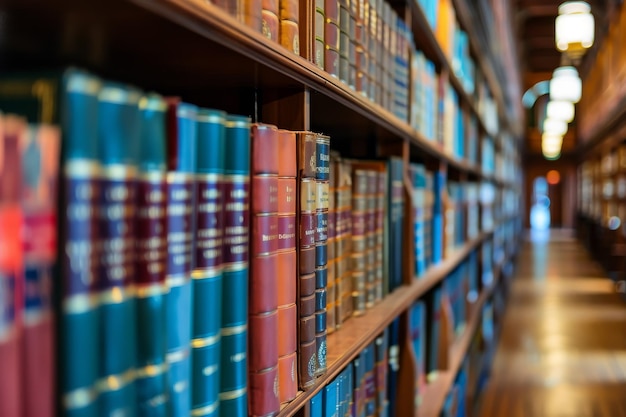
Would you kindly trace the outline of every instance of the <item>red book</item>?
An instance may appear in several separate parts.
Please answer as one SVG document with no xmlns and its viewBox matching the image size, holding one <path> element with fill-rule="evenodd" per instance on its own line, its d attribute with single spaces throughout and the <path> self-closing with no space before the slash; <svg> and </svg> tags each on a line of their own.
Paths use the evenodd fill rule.
<svg viewBox="0 0 626 417">
<path fill-rule="evenodd" d="M 22 298 L 21 294 L 22 274 L 22 248 L 20 239 L 22 222 L 22 214 L 20 204 L 21 164 L 19 149 L 27 126 L 24 120 L 13 115 L 5 116 L 0 115 L 0 416 L 17 417 L 23 416 L 22 404 L 20 359 L 22 331 Z"/>
<path fill-rule="evenodd" d="M 278 208 L 279 138 L 278 129 L 273 125 L 253 124 L 251 130 L 251 220 L 250 245 L 251 263 L 249 289 L 249 416 L 267 416 L 278 412 L 280 408 L 278 393 L 278 326 L 278 245 L 279 223 Z"/>
<path fill-rule="evenodd" d="M 298 384 L 296 368 L 297 334 L 297 299 L 296 292 L 297 288 L 296 219 L 297 196 L 296 191 L 297 162 L 295 157 L 296 151 L 296 133 L 284 130 L 278 130 L 279 148 L 278 189 L 278 287 L 277 294 L 279 337 L 278 343 L 279 399 L 281 403 L 293 400 L 297 393 Z"/>
<path fill-rule="evenodd" d="M 53 285 L 52 272 L 57 247 L 56 221 L 57 181 L 60 156 L 60 129 L 48 124 L 29 128 L 29 133 L 20 147 L 22 168 L 21 202 L 23 213 L 23 222 L 22 246 L 24 261 L 24 328 L 23 347 L 24 417 L 50 417 L 54 415 L 54 322 L 51 289 Z"/>
</svg>

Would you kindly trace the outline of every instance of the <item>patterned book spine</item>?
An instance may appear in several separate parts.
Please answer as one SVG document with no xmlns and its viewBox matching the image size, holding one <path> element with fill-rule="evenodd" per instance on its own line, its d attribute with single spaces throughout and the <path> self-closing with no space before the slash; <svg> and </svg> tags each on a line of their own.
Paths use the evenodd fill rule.
<svg viewBox="0 0 626 417">
<path fill-rule="evenodd" d="M 158 95 L 147 95 L 140 100 L 141 129 L 137 185 L 136 238 L 136 280 L 137 338 L 137 395 L 138 416 L 166 415 L 166 344 L 167 340 L 165 324 L 165 269 L 167 252 L 166 239 L 166 198 L 167 194 L 166 177 L 166 124 L 165 117 L 167 106 L 164 100 Z"/>
<path fill-rule="evenodd" d="M 250 416 L 266 416 L 273 415 L 279 411 L 278 384 L 278 291 L 277 287 L 278 213 L 279 134 L 275 125 L 253 124 L 251 130 L 251 204 L 250 225 L 251 231 L 250 254 L 251 260 L 249 290 L 249 383 L 250 389 L 249 398 Z"/>
<path fill-rule="evenodd" d="M 295 398 L 298 389 L 297 372 L 297 289 L 296 214 L 297 197 L 296 190 L 297 162 L 295 157 L 296 153 L 296 133 L 284 130 L 279 130 L 278 205 L 278 244 L 277 267 L 278 276 L 277 289 L 278 320 L 279 332 L 278 345 L 279 399 L 282 404 Z"/>
<path fill-rule="evenodd" d="M 368 174 L 367 170 L 361 169 L 354 169 L 353 174 L 352 215 L 351 221 L 352 225 L 351 245 L 352 249 L 351 255 L 352 293 L 353 314 L 358 317 L 365 312 L 366 304 L 366 249 L 367 245 L 366 240 L 367 195 L 368 179 Z"/>
<path fill-rule="evenodd" d="M 85 74 L 71 71 L 65 74 L 63 85 L 64 105 L 62 110 L 64 137 L 62 160 L 63 194 L 62 206 L 66 208 L 65 215 L 61 218 L 62 246 L 67 250 L 61 251 L 62 305 L 60 352 L 60 376 L 63 408 L 67 416 L 98 416 L 98 391 L 96 386 L 101 346 L 99 335 L 100 312 L 97 294 L 98 281 L 96 277 L 100 262 L 99 249 L 99 233 L 96 212 L 98 205 L 101 170 L 98 155 L 97 125 L 98 121 L 98 95 L 101 85 L 100 80 Z"/>
<path fill-rule="evenodd" d="M 52 275 L 56 253 L 56 224 L 57 180 L 59 164 L 60 142 L 60 130 L 50 125 L 30 126 L 28 136 L 22 148 L 22 164 L 24 176 L 22 183 L 22 203 L 24 227 L 22 241 L 25 286 L 24 297 L 24 343 L 23 347 L 24 409 L 24 417 L 52 417 L 54 409 L 54 389 L 55 371 L 53 355 L 54 348 L 52 296 L 49 289 L 53 286 Z"/>
<path fill-rule="evenodd" d="M 388 178 L 386 170 L 382 170 L 377 173 L 377 184 L 375 215 L 375 245 L 374 249 L 375 263 L 375 301 L 378 302 L 386 295 L 387 291 L 384 285 L 384 260 L 385 256 L 384 249 L 384 232 L 385 216 L 386 194 Z"/>
<path fill-rule="evenodd" d="M 376 277 L 377 271 L 376 252 L 376 214 L 378 191 L 378 176 L 376 171 L 372 170 L 367 170 L 367 177 L 366 205 L 365 226 L 365 241 L 366 245 L 365 249 L 366 283 L 366 308 L 372 308 L 376 301 Z"/>
<path fill-rule="evenodd" d="M 192 354 L 191 409 L 191 416 L 209 416 L 214 417 L 219 415 L 220 347 L 222 280 L 223 191 L 224 162 L 225 148 L 225 113 L 220 111 L 200 108 L 197 115 L 196 191 L 197 204 L 195 217 L 194 268 L 192 274 L 193 320 L 191 350 Z"/>
<path fill-rule="evenodd" d="M 376 395 L 376 405 L 378 416 L 385 416 L 388 405 L 387 388 L 388 358 L 388 331 L 387 329 L 375 339 L 375 355 Z"/>
<path fill-rule="evenodd" d="M 338 71 L 340 80 L 349 85 L 349 80 L 350 62 L 349 57 L 351 40 L 350 39 L 350 11 L 349 0 L 339 0 L 339 30 L 340 28 L 339 37 L 339 69 Z"/>
<path fill-rule="evenodd" d="M 172 97 L 168 101 L 167 126 L 168 131 L 167 216 L 167 241 L 168 253 L 166 269 L 166 280 L 169 291 L 166 297 L 167 360 L 169 371 L 167 391 L 168 395 L 169 413 L 172 417 L 189 416 L 191 408 L 191 341 L 193 301 L 191 293 L 192 287 L 191 280 L 193 249 L 193 231 L 195 196 L 194 176 L 196 168 L 197 116 L 197 108 Z"/>
<path fill-rule="evenodd" d="M 102 250 L 99 274 L 101 306 L 101 336 L 104 346 L 100 360 L 100 408 L 103 415 L 121 412 L 130 415 L 136 415 L 136 395 L 135 378 L 137 351 L 136 311 L 134 286 L 135 274 L 135 220 L 137 165 L 141 128 L 141 121 L 139 107 L 140 91 L 118 84 L 105 82 L 99 94 L 98 142 L 100 159 L 102 166 L 102 177 L 100 193 L 99 220 Z"/>
<path fill-rule="evenodd" d="M 226 119 L 226 146 L 225 150 L 224 203 L 223 264 L 220 369 L 220 417 L 244 417 L 248 415 L 247 377 L 248 375 L 247 348 L 248 298 L 249 255 L 248 246 L 249 222 L 250 131 L 250 119 L 243 116 L 228 115 Z"/>
<path fill-rule="evenodd" d="M 325 19 L 324 30 L 324 43 L 325 45 L 324 70 L 334 77 L 339 77 L 340 45 L 339 7 L 338 0 L 324 0 L 324 15 Z"/>
<path fill-rule="evenodd" d="M 0 114 L 0 245 L 2 249 L 0 253 L 0 368 L 0 416 L 23 416 L 21 386 L 22 372 L 20 368 L 22 335 L 21 314 L 21 284 L 23 280 L 22 247 L 20 239 L 22 223 L 22 211 L 20 205 L 20 185 L 22 181 L 22 171 L 20 149 L 27 129 L 26 120 L 17 116 Z"/>
<path fill-rule="evenodd" d="M 365 389 L 365 413 L 366 417 L 374 417 L 376 414 L 376 383 L 375 366 L 376 362 L 375 355 L 375 348 L 373 344 L 371 344 L 365 348 L 362 354 L 365 360 L 365 381 L 364 385 Z"/>
<path fill-rule="evenodd" d="M 337 236 L 336 227 L 336 190 L 337 184 L 335 166 L 336 162 L 335 160 L 336 156 L 331 152 L 329 164 L 330 169 L 329 176 L 328 213 L 328 229 L 327 252 L 328 256 L 327 271 L 328 278 L 327 295 L 327 334 L 332 333 L 336 327 L 336 291 L 337 287 L 336 278 L 336 261 L 337 256 L 336 247 Z"/>
<path fill-rule="evenodd" d="M 299 270 L 298 287 L 299 298 L 298 303 L 299 318 L 298 329 L 298 377 L 300 389 L 305 390 L 309 389 L 313 386 L 317 367 L 317 354 L 315 324 L 315 299 L 316 281 L 315 232 L 316 188 L 316 135 L 309 132 L 298 132 L 297 137 L 298 187 L 296 194 L 299 198 L 297 209 L 299 224 L 298 270 Z"/>
<path fill-rule="evenodd" d="M 325 0 L 315 0 L 315 15 L 313 24 L 314 26 L 313 62 L 321 69 L 325 69 L 325 41 L 324 37 L 325 33 L 325 12 L 324 8 L 325 4 Z"/>
<path fill-rule="evenodd" d="M 299 16 L 300 12 L 298 0 L 279 0 L 280 14 L 280 27 L 279 31 L 280 35 L 280 43 L 282 46 L 298 55 L 300 54 L 299 25 Z"/>
<path fill-rule="evenodd" d="M 315 175 L 316 187 L 316 205 L 315 222 L 316 226 L 315 235 L 315 274 L 316 278 L 315 303 L 315 325 L 317 358 L 317 365 L 316 375 L 323 375 L 326 371 L 326 349 L 327 327 L 327 297 L 328 275 L 328 215 L 329 193 L 330 163 L 330 137 L 318 134 L 316 138 L 316 171 Z"/>
<path fill-rule="evenodd" d="M 269 39 L 275 42 L 279 42 L 279 29 L 280 25 L 279 16 L 279 0 L 262 0 L 261 23 L 262 34 Z"/>
<path fill-rule="evenodd" d="M 336 172 L 338 184 L 336 197 L 337 203 L 336 250 L 337 254 L 336 269 L 335 273 L 337 282 L 336 295 L 337 310 L 336 313 L 338 326 L 352 315 L 352 244 L 352 182 L 351 169 L 348 163 L 339 159 L 334 165 Z"/>
</svg>

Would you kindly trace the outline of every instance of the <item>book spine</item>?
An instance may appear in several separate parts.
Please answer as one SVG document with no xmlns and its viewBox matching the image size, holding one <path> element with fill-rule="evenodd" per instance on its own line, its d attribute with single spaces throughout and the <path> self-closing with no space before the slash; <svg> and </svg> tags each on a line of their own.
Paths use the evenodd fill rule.
<svg viewBox="0 0 626 417">
<path fill-rule="evenodd" d="M 337 380 L 334 380 L 324 387 L 324 403 L 323 410 L 324 410 L 323 417 L 337 417 L 337 386 Z"/>
<path fill-rule="evenodd" d="M 399 158 L 394 158 L 389 159 L 389 196 L 388 211 L 389 221 L 389 261 L 388 268 L 390 291 L 395 289 L 402 285 L 402 251 L 404 216 L 404 201 L 403 178 L 403 161 Z"/>
<path fill-rule="evenodd" d="M 19 149 L 26 129 L 26 120 L 17 116 L 0 114 L 0 244 L 2 248 L 0 252 L 0 368 L 0 416 L 23 416 L 22 387 L 22 371 L 20 367 L 22 351 L 21 286 L 23 279 L 23 250 L 20 239 L 22 224 L 22 210 L 20 206 L 20 185 L 22 181 L 22 160 Z"/>
<path fill-rule="evenodd" d="M 169 291 L 166 297 L 167 362 L 169 367 L 168 384 L 169 414 L 174 417 L 188 416 L 191 409 L 191 341 L 193 301 L 191 293 L 192 289 L 191 279 L 193 251 L 193 233 L 195 198 L 195 187 L 194 180 L 196 161 L 197 125 L 197 108 L 192 105 L 180 102 L 176 99 L 168 99 L 168 111 L 167 115 L 168 133 L 167 214 L 167 239 L 168 253 L 166 269 L 166 280 Z"/>
<path fill-rule="evenodd" d="M 100 192 L 101 167 L 98 158 L 98 140 L 97 136 L 99 80 L 83 73 L 71 72 L 66 74 L 63 84 L 63 102 L 62 115 L 65 119 L 64 128 L 62 163 L 62 207 L 66 208 L 64 216 L 60 218 L 62 238 L 62 246 L 67 249 L 61 252 L 62 290 L 60 334 L 60 380 L 62 396 L 62 407 L 66 416 L 98 416 L 98 391 L 96 385 L 99 370 L 98 366 L 101 355 L 101 344 L 99 336 L 100 312 L 97 293 L 97 272 L 100 265 L 98 224 L 96 214 Z"/>
<path fill-rule="evenodd" d="M 339 10 L 338 0 L 324 0 L 324 45 L 325 49 L 324 66 L 325 71 L 334 77 L 339 77 L 340 43 Z"/>
<path fill-rule="evenodd" d="M 351 216 L 352 230 L 351 245 L 352 249 L 351 256 L 352 296 L 353 314 L 357 316 L 364 314 L 366 306 L 366 249 L 367 245 L 366 238 L 367 197 L 368 183 L 367 179 L 368 175 L 367 170 L 359 169 L 354 169 L 353 176 L 352 211 Z"/>
<path fill-rule="evenodd" d="M 325 41 L 324 37 L 325 33 L 325 9 L 324 11 L 325 0 L 315 0 L 314 21 L 313 23 L 314 27 L 313 62 L 321 69 L 325 69 Z"/>
<path fill-rule="evenodd" d="M 200 108 L 197 115 L 196 191 L 197 200 L 195 217 L 194 262 L 192 274 L 193 319 L 191 349 L 192 355 L 191 416 L 219 416 L 220 347 L 222 279 L 223 190 L 225 143 L 225 113 L 220 111 Z"/>
<path fill-rule="evenodd" d="M 279 411 L 280 404 L 277 391 L 278 383 L 278 317 L 277 290 L 278 211 L 279 134 L 277 128 L 271 125 L 253 124 L 251 140 L 251 229 L 250 256 L 252 261 L 250 270 L 249 295 L 249 345 L 254 348 L 249 349 L 249 383 L 250 387 L 249 402 L 250 415 L 255 416 L 273 415 Z"/>
<path fill-rule="evenodd" d="M 349 32 L 350 28 L 350 8 L 348 0 L 339 0 L 339 59 L 338 72 L 340 80 L 349 85 L 350 58 L 349 58 L 351 41 Z"/>
<path fill-rule="evenodd" d="M 136 233 L 136 274 L 137 348 L 137 398 L 138 416 L 164 415 L 166 411 L 166 344 L 167 340 L 165 324 L 165 271 L 167 251 L 166 240 L 166 213 L 167 195 L 165 146 L 166 148 L 165 115 L 167 106 L 164 100 L 156 95 L 147 95 L 140 100 L 141 128 L 137 186 Z"/>
<path fill-rule="evenodd" d="M 326 349 L 327 327 L 327 297 L 328 275 L 328 215 L 329 193 L 330 161 L 330 137 L 318 134 L 316 138 L 316 171 L 315 175 L 316 187 L 316 213 L 315 249 L 316 267 L 315 271 L 316 279 L 315 301 L 316 307 L 315 316 L 316 326 L 315 330 L 316 336 L 317 365 L 316 375 L 323 375 L 326 371 Z"/>
<path fill-rule="evenodd" d="M 376 270 L 377 266 L 376 257 L 376 228 L 378 176 L 376 171 L 372 170 L 367 170 L 367 177 L 366 205 L 365 226 L 365 241 L 366 245 L 365 249 L 366 281 L 366 308 L 372 308 L 376 301 Z"/>
<path fill-rule="evenodd" d="M 381 301 L 383 297 L 387 294 L 387 289 L 384 285 L 384 267 L 385 263 L 384 259 L 386 255 L 384 251 L 384 234 L 386 195 L 388 179 L 386 170 L 377 172 L 377 178 L 375 202 L 375 228 L 374 235 L 375 279 L 374 283 L 375 293 L 375 302 Z"/>
<path fill-rule="evenodd" d="M 277 42 L 279 41 L 279 31 L 280 27 L 279 12 L 279 0 L 262 0 L 261 21 L 261 33 L 270 40 Z"/>
<path fill-rule="evenodd" d="M 280 27 L 279 31 L 280 35 L 280 44 L 287 49 L 299 55 L 300 54 L 299 35 L 300 28 L 299 27 L 299 1 L 295 0 L 279 0 L 280 14 Z"/>
<path fill-rule="evenodd" d="M 29 126 L 29 135 L 22 148 L 22 171 L 31 181 L 22 181 L 22 199 L 23 221 L 22 246 L 24 261 L 24 288 L 29 290 L 24 292 L 23 381 L 24 417 L 52 417 L 54 408 L 54 393 L 55 369 L 53 356 L 55 339 L 53 324 L 52 294 L 46 289 L 53 288 L 52 276 L 55 260 L 57 241 L 56 230 L 57 220 L 56 206 L 57 196 L 56 187 L 59 167 L 60 141 L 60 130 L 50 125 Z"/>
<path fill-rule="evenodd" d="M 314 396 L 309 400 L 310 416 L 313 417 L 324 417 L 324 394 L 326 390 L 322 389 Z"/>
<path fill-rule="evenodd" d="M 329 165 L 329 183 L 328 206 L 328 229 L 327 252 L 328 256 L 327 269 L 328 278 L 327 295 L 327 333 L 330 334 L 336 329 L 337 284 L 336 267 L 337 258 L 336 245 L 337 240 L 336 223 L 337 225 L 336 216 L 337 212 L 336 207 L 336 190 L 337 184 L 335 168 L 335 156 L 331 151 Z"/>
<path fill-rule="evenodd" d="M 378 415 L 380 416 L 384 415 L 385 404 L 388 402 L 387 393 L 388 356 L 388 330 L 386 329 L 375 339 L 375 367 L 376 389 L 376 407 Z"/>
<path fill-rule="evenodd" d="M 277 294 L 279 336 L 278 343 L 279 401 L 283 403 L 293 400 L 296 396 L 298 387 L 297 372 L 297 329 L 298 325 L 297 312 L 297 285 L 296 220 L 297 199 L 296 188 L 297 167 L 296 154 L 296 133 L 284 130 L 279 130 L 278 200 L 278 243 L 277 266 L 278 271 Z"/>
<path fill-rule="evenodd" d="M 300 389 L 305 390 L 309 389 L 314 385 L 315 374 L 318 367 L 315 325 L 316 262 L 315 245 L 315 215 L 317 199 L 316 194 L 316 135 L 309 132 L 298 132 L 297 137 L 298 186 L 296 195 L 299 196 L 298 200 L 297 211 L 299 218 L 298 277 L 298 309 L 299 313 L 298 334 L 298 377 Z"/>
<path fill-rule="evenodd" d="M 400 331 L 400 319 L 399 317 L 393 320 L 389 326 L 388 341 L 388 357 L 387 390 L 389 402 L 389 416 L 397 416 L 396 401 L 398 387 L 399 361 L 400 357 L 399 353 Z"/>
<path fill-rule="evenodd" d="M 248 404 L 247 381 L 248 372 L 247 351 L 248 299 L 249 260 L 248 239 L 249 232 L 250 168 L 250 119 L 242 116 L 228 115 L 226 119 L 226 141 L 225 156 L 224 197 L 223 269 L 220 367 L 220 417 L 244 417 L 248 415 Z"/>
<path fill-rule="evenodd" d="M 141 126 L 139 107 L 140 92 L 129 87 L 105 81 L 99 95 L 98 141 L 102 173 L 99 207 L 99 222 L 102 252 L 98 276 L 101 302 L 101 339 L 105 345 L 100 357 L 100 410 L 103 415 L 120 412 L 130 415 L 136 415 L 136 397 L 135 374 L 137 347 L 136 312 L 134 284 L 135 274 L 135 218 L 137 163 Z"/>
<path fill-rule="evenodd" d="M 433 189 L 433 206 L 431 238 L 432 250 L 432 260 L 435 265 L 443 259 L 444 243 L 444 219 L 445 209 L 444 205 L 445 177 L 445 173 L 442 171 L 436 171 L 434 174 Z"/>
<path fill-rule="evenodd" d="M 343 322 L 353 315 L 353 303 L 352 298 L 353 284 L 352 273 L 353 269 L 352 262 L 352 237 L 353 233 L 352 216 L 353 209 L 352 204 L 352 174 L 350 164 L 346 161 L 342 161 L 337 167 L 339 171 L 340 180 L 340 211 L 338 215 L 341 223 L 341 236 L 338 251 L 341 255 L 338 263 L 339 267 L 337 273 L 339 281 L 338 292 L 339 293 L 340 305 L 339 313 Z"/>
</svg>

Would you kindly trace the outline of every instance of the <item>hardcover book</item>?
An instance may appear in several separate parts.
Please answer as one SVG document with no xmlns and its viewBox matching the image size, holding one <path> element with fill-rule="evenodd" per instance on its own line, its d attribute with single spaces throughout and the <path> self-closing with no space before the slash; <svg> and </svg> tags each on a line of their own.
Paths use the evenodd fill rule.
<svg viewBox="0 0 626 417">
<path fill-rule="evenodd" d="M 167 250 L 166 241 L 167 224 L 166 219 L 167 200 L 166 118 L 167 105 L 163 98 L 155 94 L 143 96 L 140 102 L 141 128 L 138 164 L 136 226 L 136 272 L 137 336 L 137 398 L 138 416 L 166 415 L 166 384 L 167 370 L 166 355 L 167 347 L 165 299 L 167 291 L 165 279 Z"/>
</svg>

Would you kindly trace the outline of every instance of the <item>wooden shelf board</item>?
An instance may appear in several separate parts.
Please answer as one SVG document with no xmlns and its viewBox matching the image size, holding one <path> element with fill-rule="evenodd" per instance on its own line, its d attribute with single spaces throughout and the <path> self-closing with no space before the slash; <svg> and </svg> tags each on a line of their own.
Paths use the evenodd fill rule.
<svg viewBox="0 0 626 417">
<path fill-rule="evenodd" d="M 283 417 L 293 416 L 318 392 L 331 381 L 368 345 L 403 311 L 407 309 L 413 302 L 427 292 L 441 281 L 487 237 L 489 233 L 483 233 L 478 237 L 468 242 L 449 257 L 430 269 L 423 277 L 415 279 L 413 283 L 401 287 L 385 297 L 379 304 L 368 310 L 363 316 L 350 318 L 340 329 L 327 336 L 327 373 L 317 379 L 314 387 L 307 391 L 299 393 L 293 401 L 284 405 L 278 416 Z"/>
<path fill-rule="evenodd" d="M 493 293 L 499 281 L 503 262 L 494 267 L 494 278 L 490 285 L 482 290 L 481 294 L 474 305 L 468 322 L 461 336 L 456 340 L 451 348 L 450 357 L 450 369 L 439 373 L 437 379 L 431 383 L 427 384 L 421 396 L 424 400 L 417 411 L 417 416 L 422 417 L 438 417 L 443 408 L 447 396 L 452 386 L 469 348 L 473 336 L 480 322 L 482 315 L 482 308 Z"/>
</svg>

